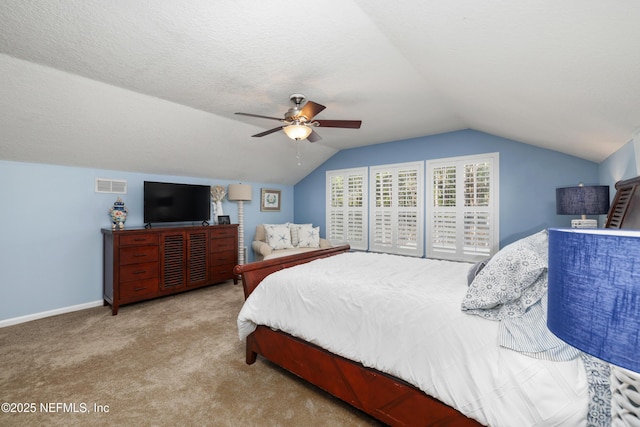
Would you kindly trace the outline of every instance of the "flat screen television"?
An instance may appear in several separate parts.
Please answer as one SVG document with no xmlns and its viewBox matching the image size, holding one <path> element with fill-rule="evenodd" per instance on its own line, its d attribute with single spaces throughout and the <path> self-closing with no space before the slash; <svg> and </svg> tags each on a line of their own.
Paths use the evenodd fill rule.
<svg viewBox="0 0 640 427">
<path fill-rule="evenodd" d="M 211 201 L 210 186 L 204 185 L 183 184 L 147 181 L 144 181 L 144 224 L 174 222 L 208 222 L 210 218 Z"/>
</svg>

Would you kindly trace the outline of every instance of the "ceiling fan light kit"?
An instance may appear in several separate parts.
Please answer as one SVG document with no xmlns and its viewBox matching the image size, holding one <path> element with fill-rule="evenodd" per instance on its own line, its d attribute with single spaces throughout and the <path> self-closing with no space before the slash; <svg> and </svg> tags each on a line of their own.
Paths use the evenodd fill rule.
<svg viewBox="0 0 640 427">
<path fill-rule="evenodd" d="M 290 138 L 297 141 L 303 140 L 307 138 L 311 134 L 312 130 L 309 126 L 301 125 L 297 124 L 293 124 L 284 127 L 283 129 L 286 135 Z"/>
<path fill-rule="evenodd" d="M 307 139 L 311 142 L 315 142 L 322 139 L 311 127 L 326 127 L 358 129 L 361 125 L 361 120 L 327 120 L 313 121 L 314 117 L 327 107 L 312 101 L 308 101 L 302 105 L 305 99 L 304 95 L 296 93 L 291 95 L 290 100 L 295 105 L 287 111 L 282 119 L 273 117 L 254 114 L 237 112 L 234 114 L 273 120 L 277 120 L 283 123 L 284 125 L 253 135 L 253 137 L 262 137 L 278 131 L 283 130 L 288 137 L 297 141 Z"/>
</svg>

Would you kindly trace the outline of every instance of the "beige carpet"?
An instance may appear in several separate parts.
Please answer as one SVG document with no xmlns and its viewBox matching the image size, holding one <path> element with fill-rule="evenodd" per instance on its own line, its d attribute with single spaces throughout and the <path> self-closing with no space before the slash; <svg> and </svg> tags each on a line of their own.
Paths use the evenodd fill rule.
<svg viewBox="0 0 640 427">
<path fill-rule="evenodd" d="M 3 405 L 0 420 L 1 426 L 110 425 L 162 426 L 176 425 L 223 426 L 327 426 L 346 425 L 353 426 L 380 425 L 367 416 L 290 374 L 259 358 L 256 364 L 249 366 L 244 361 L 244 345 L 237 337 L 236 317 L 243 302 L 242 286 L 230 282 L 169 297 L 121 307 L 118 316 L 111 316 L 110 307 L 100 307 L 29 322 L 0 329 L 0 401 Z M 6 413 L 6 409 L 31 413 Z"/>
</svg>

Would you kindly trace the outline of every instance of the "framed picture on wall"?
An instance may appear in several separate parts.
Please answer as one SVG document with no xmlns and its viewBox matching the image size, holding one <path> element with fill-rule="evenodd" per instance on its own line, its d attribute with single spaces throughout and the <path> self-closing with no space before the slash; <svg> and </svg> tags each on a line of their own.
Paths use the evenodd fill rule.
<svg viewBox="0 0 640 427">
<path fill-rule="evenodd" d="M 281 190 L 266 189 L 262 188 L 261 191 L 261 211 L 281 211 Z"/>
<path fill-rule="evenodd" d="M 222 225 L 225 224 L 230 224 L 230 216 L 228 215 L 222 215 L 218 216 L 218 224 Z"/>
</svg>

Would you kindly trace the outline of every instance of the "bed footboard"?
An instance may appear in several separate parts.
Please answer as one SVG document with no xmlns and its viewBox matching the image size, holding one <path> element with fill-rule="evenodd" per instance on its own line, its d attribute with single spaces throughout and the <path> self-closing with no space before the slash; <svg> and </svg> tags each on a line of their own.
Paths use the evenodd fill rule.
<svg viewBox="0 0 640 427">
<path fill-rule="evenodd" d="M 254 364 L 258 354 L 325 391 L 361 410 L 384 423 L 394 426 L 435 426 L 478 427 L 480 424 L 402 380 L 363 366 L 359 363 L 343 358 L 307 342 L 280 331 L 275 331 L 265 326 L 260 326 L 246 338 L 246 364 Z M 245 300 L 266 276 L 278 270 L 349 251 L 350 247 L 346 245 L 236 266 L 234 270 L 235 274 L 242 276 Z"/>
<path fill-rule="evenodd" d="M 331 353 L 321 348 L 282 332 L 273 330 L 264 326 L 259 326 L 247 339 L 247 364 L 254 363 L 258 354 L 316 386 L 385 423 L 394 426 L 472 426 L 477 427 L 481 425 L 452 408 L 429 396 L 406 382 Z"/>
<path fill-rule="evenodd" d="M 245 300 L 249 296 L 262 280 L 268 275 L 276 271 L 296 265 L 306 263 L 317 259 L 335 255 L 350 251 L 350 245 L 342 245 L 340 246 L 316 250 L 298 254 L 280 257 L 264 261 L 235 266 L 234 273 L 242 277 Z"/>
</svg>

